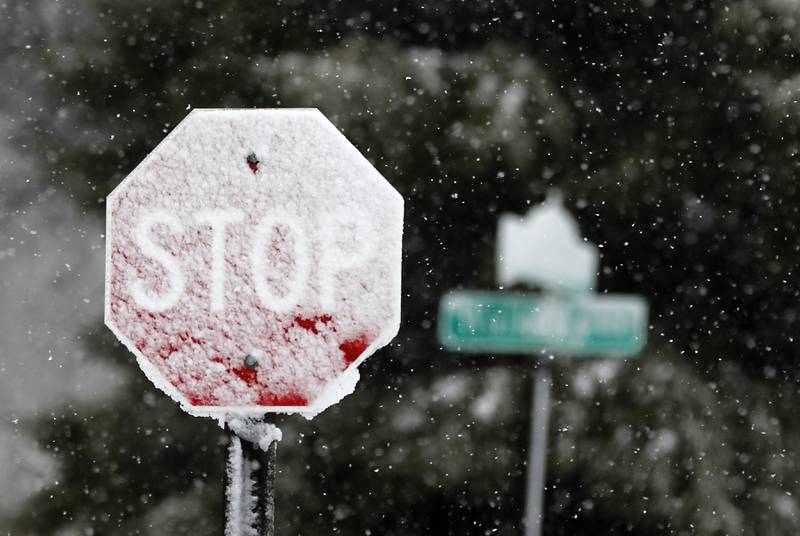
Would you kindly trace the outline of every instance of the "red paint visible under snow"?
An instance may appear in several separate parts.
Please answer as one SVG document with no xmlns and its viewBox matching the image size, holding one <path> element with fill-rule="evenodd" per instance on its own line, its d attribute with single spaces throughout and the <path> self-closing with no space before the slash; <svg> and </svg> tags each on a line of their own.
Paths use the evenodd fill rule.
<svg viewBox="0 0 800 536">
<path fill-rule="evenodd" d="M 254 174 L 258 171 L 258 167 L 260 163 L 255 153 L 250 153 L 246 158 L 246 162 Z"/>
<path fill-rule="evenodd" d="M 300 315 L 294 317 L 294 323 L 300 327 L 315 334 L 319 334 L 318 323 L 327 324 L 332 321 L 331 315 L 325 314 L 308 318 L 298 316 Z"/>
<path fill-rule="evenodd" d="M 349 365 L 355 361 L 364 351 L 369 345 L 365 336 L 361 336 L 361 337 L 344 341 L 339 345 L 339 349 L 342 351 L 345 363 Z"/>
<path fill-rule="evenodd" d="M 159 348 L 158 354 L 162 359 L 166 360 L 170 358 L 172 354 L 178 351 L 180 348 L 174 344 L 168 343 Z"/>
<path fill-rule="evenodd" d="M 205 397 L 198 396 L 194 395 L 188 395 L 189 402 L 193 406 L 215 406 L 218 402 L 216 398 L 211 396 Z"/>
<path fill-rule="evenodd" d="M 308 405 L 308 400 L 298 393 L 290 393 L 282 396 L 278 396 L 263 392 L 259 396 L 257 404 L 261 406 L 300 407 Z M 203 397 L 189 394 L 188 399 L 191 405 L 196 406 L 213 406 L 218 405 L 219 401 L 215 397 L 211 396 Z"/>
<path fill-rule="evenodd" d="M 265 406 L 305 406 L 308 404 L 308 400 L 298 393 L 291 393 L 281 396 L 262 393 L 259 398 L 258 405 Z"/>
<path fill-rule="evenodd" d="M 246 383 L 251 386 L 258 383 L 257 373 L 257 369 L 244 367 L 239 368 L 235 368 L 230 370 Z"/>
</svg>

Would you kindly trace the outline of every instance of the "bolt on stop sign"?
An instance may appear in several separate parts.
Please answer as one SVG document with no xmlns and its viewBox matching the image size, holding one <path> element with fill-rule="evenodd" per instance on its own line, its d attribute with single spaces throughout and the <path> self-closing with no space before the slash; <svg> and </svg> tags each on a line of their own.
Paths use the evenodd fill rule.
<svg viewBox="0 0 800 536">
<path fill-rule="evenodd" d="M 351 391 L 358 377 L 355 367 L 396 335 L 399 327 L 403 198 L 320 112 L 314 109 L 196 110 L 189 114 L 108 197 L 105 322 L 137 358 L 141 368 L 154 383 L 195 415 L 279 412 L 317 413 Z"/>
</svg>

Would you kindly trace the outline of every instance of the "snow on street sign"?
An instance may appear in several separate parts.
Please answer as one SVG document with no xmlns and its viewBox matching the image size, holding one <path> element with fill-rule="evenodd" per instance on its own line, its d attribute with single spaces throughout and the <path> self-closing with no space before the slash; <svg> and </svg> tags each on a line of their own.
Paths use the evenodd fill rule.
<svg viewBox="0 0 800 536">
<path fill-rule="evenodd" d="M 312 109 L 268 110 L 196 110 L 189 114 L 107 198 L 107 230 L 105 323 L 132 352 L 151 381 L 195 415 L 262 414 L 269 412 L 318 413 L 352 390 L 358 378 L 357 365 L 395 336 L 399 327 L 403 198 L 319 111 Z"/>
<path fill-rule="evenodd" d="M 554 296 L 529 295 L 481 291 L 451 291 L 441 299 L 438 324 L 439 339 L 447 348 L 458 351 L 501 353 L 533 353 L 544 351 L 565 356 L 609 356 L 616 357 L 633 356 L 641 350 L 646 340 L 647 318 L 647 305 L 643 297 L 632 295 L 596 295 L 565 300 Z"/>
<path fill-rule="evenodd" d="M 581 239 L 577 223 L 574 218 L 563 206 L 559 194 L 551 194 L 542 205 L 531 208 L 526 215 L 521 217 L 515 214 L 504 214 L 499 218 L 497 248 L 497 281 L 500 286 L 507 287 L 519 283 L 542 287 L 546 290 L 571 293 L 588 293 L 594 290 L 596 285 L 599 254 L 596 246 Z"/>
</svg>

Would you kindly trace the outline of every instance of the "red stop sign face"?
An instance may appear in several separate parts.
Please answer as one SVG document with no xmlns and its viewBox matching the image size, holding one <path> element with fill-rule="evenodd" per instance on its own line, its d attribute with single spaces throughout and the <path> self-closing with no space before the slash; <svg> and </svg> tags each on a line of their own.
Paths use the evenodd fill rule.
<svg viewBox="0 0 800 536">
<path fill-rule="evenodd" d="M 133 353 L 150 380 L 194 414 L 209 415 L 284 412 L 317 413 L 351 391 L 358 378 L 356 366 L 395 336 L 399 327 L 403 200 L 399 194 L 319 111 L 311 109 L 278 110 L 196 110 L 189 114 L 107 198 L 107 225 L 105 322 Z"/>
</svg>

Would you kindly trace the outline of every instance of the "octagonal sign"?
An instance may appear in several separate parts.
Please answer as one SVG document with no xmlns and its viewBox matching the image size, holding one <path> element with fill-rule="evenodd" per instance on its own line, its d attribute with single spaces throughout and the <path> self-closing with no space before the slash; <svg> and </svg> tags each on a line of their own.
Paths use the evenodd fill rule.
<svg viewBox="0 0 800 536">
<path fill-rule="evenodd" d="M 196 110 L 189 114 L 107 198 L 105 322 L 136 357 L 141 368 L 155 384 L 195 415 L 254 414 L 285 412 L 316 414 L 352 390 L 358 378 L 357 365 L 393 338 L 399 327 L 403 198 L 319 111 L 312 109 Z"/>
</svg>

